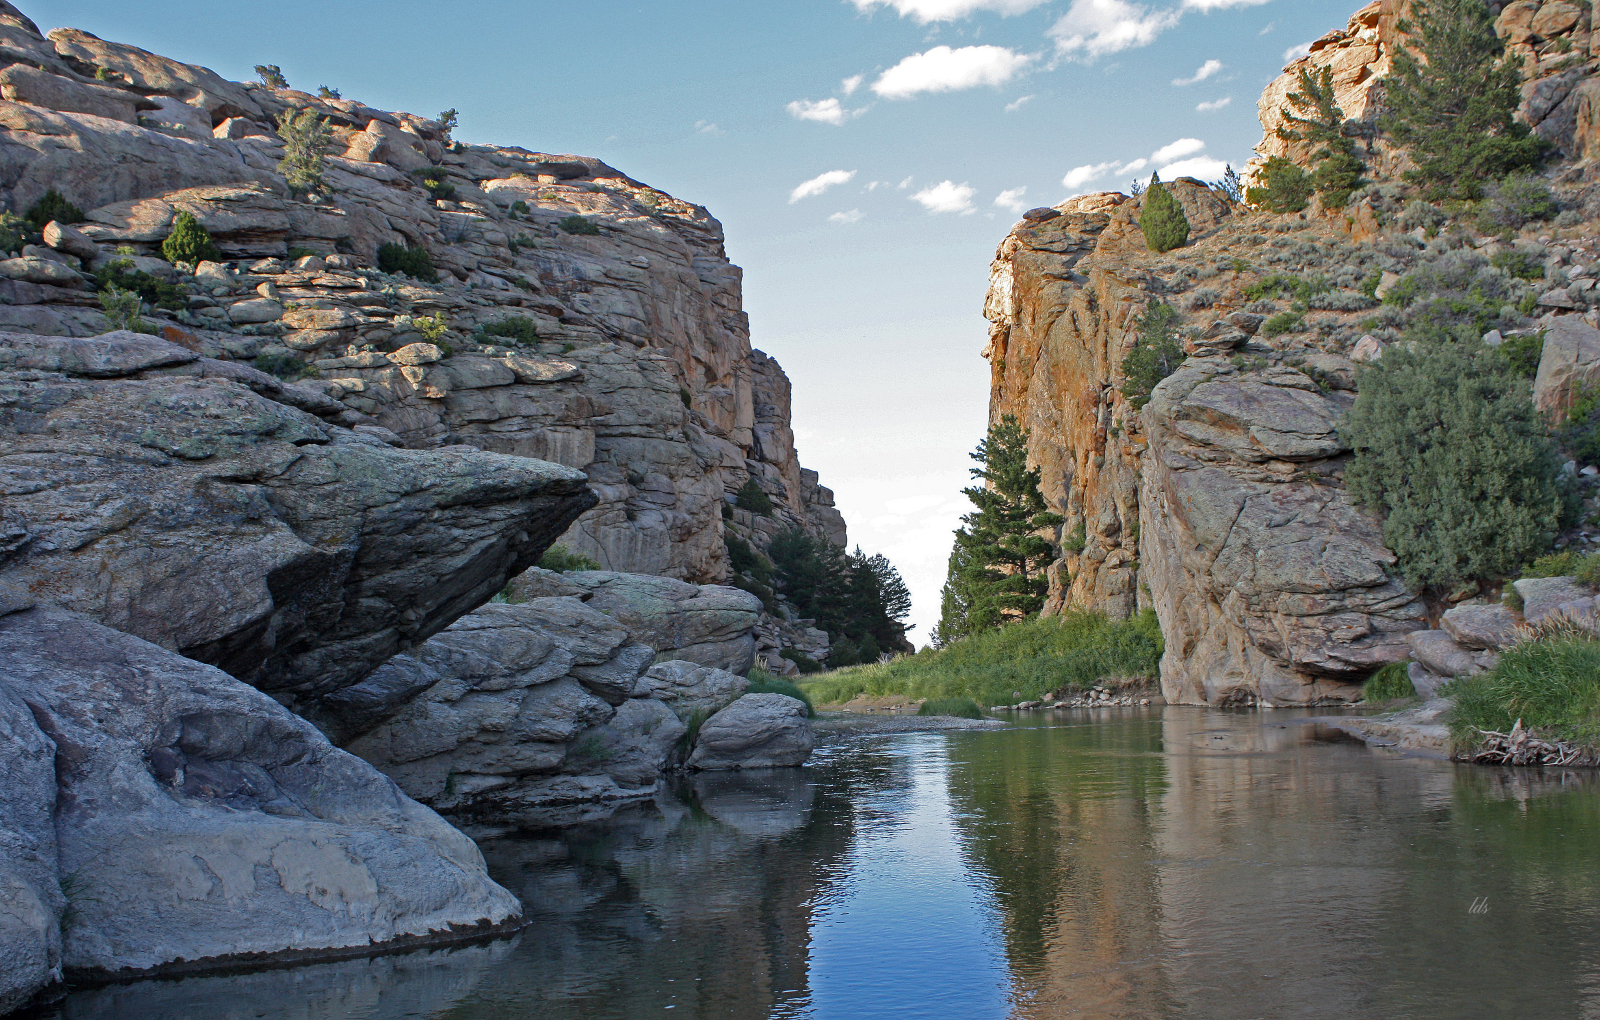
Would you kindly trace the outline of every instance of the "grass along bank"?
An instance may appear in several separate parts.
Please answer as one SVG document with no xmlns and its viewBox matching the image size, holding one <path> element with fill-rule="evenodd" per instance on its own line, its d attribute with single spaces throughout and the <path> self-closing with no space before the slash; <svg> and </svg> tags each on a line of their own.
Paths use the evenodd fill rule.
<svg viewBox="0 0 1600 1020">
<path fill-rule="evenodd" d="M 1588 765 L 1600 763 L 1600 640 L 1577 626 L 1559 623 L 1541 628 L 1542 634 L 1504 650 L 1495 668 L 1479 675 L 1455 680 L 1442 691 L 1456 701 L 1450 717 L 1451 733 L 1458 753 L 1489 761 L 1506 751 L 1504 741 L 1484 740 L 1483 733 L 1510 734 L 1520 719 L 1523 730 L 1547 744 L 1566 745 L 1567 753 L 1580 752 Z M 1547 755 L 1525 763 L 1539 763 Z"/>
<path fill-rule="evenodd" d="M 1046 693 L 1068 689 L 1084 690 L 1106 681 L 1156 682 L 1163 645 L 1155 614 L 1148 611 L 1131 620 L 1115 623 L 1097 614 L 1076 611 L 1059 617 L 1033 618 L 972 635 L 938 650 L 930 649 L 882 663 L 843 668 L 800 684 L 816 704 L 839 704 L 863 695 L 870 697 L 900 696 L 916 699 L 969 698 L 986 707 L 1039 699 Z"/>
</svg>

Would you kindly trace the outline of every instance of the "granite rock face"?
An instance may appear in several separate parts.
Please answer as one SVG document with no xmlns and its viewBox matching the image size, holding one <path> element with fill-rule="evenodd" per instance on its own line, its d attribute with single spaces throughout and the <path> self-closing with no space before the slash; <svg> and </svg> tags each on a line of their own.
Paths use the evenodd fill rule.
<svg viewBox="0 0 1600 1020">
<path fill-rule="evenodd" d="M 56 829 L 56 743 L 40 730 L 27 704 L 0 681 L 0 771 L 7 779 L 0 793 L 0 931 L 0 1016 L 22 1007 L 37 989 L 62 979 L 61 916 L 66 903 L 60 887 Z"/>
<path fill-rule="evenodd" d="M 39 607 L 0 616 L 0 701 L 13 734 L 4 752 L 22 767 L 8 773 L 2 818 L 9 844 L 21 843 L 24 853 L 6 857 L 5 880 L 26 874 L 26 894 L 3 913 L 7 926 L 41 916 L 60 929 L 60 960 L 69 975 L 144 971 L 178 962 L 216 961 L 247 954 L 307 953 L 486 931 L 521 915 L 517 899 L 490 880 L 473 842 L 269 698 L 216 669 L 57 609 Z M 4 977 L 14 1002 L 15 957 L 29 953 L 51 965 L 53 935 L 41 949 L 7 939 Z"/>
<path fill-rule="evenodd" d="M 103 333 L 107 322 L 74 270 L 101 267 L 129 246 L 137 268 L 170 277 L 184 292 L 185 309 L 153 309 L 156 320 L 211 357 L 298 362 L 317 376 L 304 384 L 388 430 L 410 449 L 466 446 L 560 463 L 587 472 L 600 502 L 571 527 L 562 542 L 612 570 L 659 574 L 704 584 L 729 577 L 722 513 L 727 499 L 752 477 L 776 503 L 772 516 L 731 525 L 760 546 L 774 530 L 797 525 L 844 544 L 844 523 L 828 490 L 799 465 L 789 418 L 789 383 L 775 360 L 752 348 L 739 268 L 728 262 L 721 226 L 705 209 L 646 186 L 596 159 L 457 142 L 434 120 L 345 100 L 231 82 L 209 70 L 68 28 L 47 36 L 8 4 L 0 62 L 0 204 L 22 213 L 53 187 L 87 213 L 55 235 L 61 259 L 0 283 L 0 329 L 79 337 Z M 284 151 L 274 124 L 294 109 L 312 109 L 334 133 L 323 192 L 313 201 L 291 192 L 276 166 Z M 153 258 L 181 212 L 193 215 L 210 233 L 223 261 L 180 272 Z M 377 250 L 386 243 L 425 249 L 441 275 L 437 283 L 377 271 Z M 451 355 L 420 363 L 402 354 L 425 339 L 417 321 L 444 321 Z M 438 199 L 419 180 L 425 172 L 443 185 Z M 576 233 L 558 226 L 576 215 L 589 225 Z M 289 260 L 296 248 L 318 255 Z"/>
<path fill-rule="evenodd" d="M 709 718 L 701 727 L 696 745 L 687 762 L 690 769 L 711 770 L 800 766 L 809 757 L 814 745 L 814 734 L 803 702 L 784 694 L 746 694 Z"/>
<path fill-rule="evenodd" d="M 237 363 L 213 361 L 157 338 L 120 332 L 89 340 L 0 334 L 0 477 L 5 485 L 0 580 L 44 600 L 222 669 L 291 703 L 357 682 L 393 656 L 421 642 L 491 596 L 534 561 L 592 501 L 580 472 L 551 463 L 454 447 L 428 451 L 405 451 L 347 425 L 359 414 Z"/>
<path fill-rule="evenodd" d="M 650 686 L 652 697 L 664 702 L 683 718 L 696 711 L 715 713 L 742 697 L 749 688 L 749 680 L 727 671 L 675 659 L 652 666 L 641 679 L 641 683 Z"/>
</svg>

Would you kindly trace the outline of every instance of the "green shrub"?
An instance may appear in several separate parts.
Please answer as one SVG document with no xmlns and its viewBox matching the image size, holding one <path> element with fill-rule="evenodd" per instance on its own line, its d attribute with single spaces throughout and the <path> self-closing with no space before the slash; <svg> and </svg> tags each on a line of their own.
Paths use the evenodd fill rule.
<svg viewBox="0 0 1600 1020">
<path fill-rule="evenodd" d="M 1526 223 L 1551 219 L 1559 214 L 1560 209 L 1548 184 L 1530 174 L 1518 174 L 1485 188 L 1485 200 L 1478 213 L 1478 221 L 1481 229 L 1488 233 L 1520 230 Z"/>
<path fill-rule="evenodd" d="M 739 508 L 760 516 L 770 517 L 775 509 L 770 497 L 761 488 L 754 477 L 750 477 L 737 492 L 735 504 Z"/>
<path fill-rule="evenodd" d="M 680 387 L 679 390 L 680 401 L 685 408 L 692 408 L 692 395 L 686 387 Z"/>
<path fill-rule="evenodd" d="M 455 108 L 451 108 L 440 113 L 436 119 L 443 139 L 446 143 L 450 143 L 453 130 L 458 124 L 459 115 Z"/>
<path fill-rule="evenodd" d="M 818 704 L 836 704 L 860 696 L 900 695 L 911 698 L 970 698 L 983 705 L 1010 704 L 1064 688 L 1083 690 L 1107 680 L 1155 681 L 1164 644 L 1154 612 L 1148 611 L 1129 621 L 1112 622 L 1097 614 L 1075 611 L 1059 617 L 1037 617 L 978 632 L 935 650 L 928 649 L 890 661 L 837 670 L 801 684 Z"/>
<path fill-rule="evenodd" d="M 918 716 L 936 716 L 975 719 L 983 719 L 985 716 L 981 706 L 975 701 L 966 697 L 928 699 L 919 707 Z"/>
<path fill-rule="evenodd" d="M 29 208 L 25 217 L 36 231 L 40 231 L 52 221 L 58 221 L 67 224 L 82 222 L 86 216 L 81 209 L 65 199 L 59 192 L 52 188 L 48 190 L 43 197 Z"/>
<path fill-rule="evenodd" d="M 1555 450 L 1532 403 L 1529 385 L 1500 355 L 1483 345 L 1445 344 L 1392 345 L 1380 362 L 1362 371 L 1358 398 L 1341 431 L 1352 446 L 1353 458 L 1346 472 L 1346 488 L 1357 504 L 1383 516 L 1385 544 L 1398 556 L 1400 571 L 1409 584 L 1451 587 L 1470 579 L 1493 580 L 1513 575 L 1520 565 L 1548 547 L 1567 510 Z"/>
<path fill-rule="evenodd" d="M 1559 434 L 1560 444 L 1579 461 L 1588 464 L 1600 463 L 1600 385 L 1590 385 L 1579 383 L 1574 388 L 1572 404 L 1562 422 Z"/>
<path fill-rule="evenodd" d="M 1362 687 L 1362 696 L 1365 701 L 1372 704 L 1378 704 L 1416 696 L 1416 691 L 1409 677 L 1408 663 L 1390 663 L 1373 675 Z"/>
<path fill-rule="evenodd" d="M 279 172 L 283 174 L 291 189 L 297 191 L 313 191 L 321 188 L 326 167 L 326 155 L 332 136 L 330 122 L 325 118 L 319 120 L 313 108 L 307 107 L 299 110 L 289 109 L 279 119 L 278 132 L 284 146 L 284 155 L 278 165 Z"/>
<path fill-rule="evenodd" d="M 255 368 L 286 381 L 292 381 L 314 373 L 313 367 L 291 354 L 267 354 L 256 357 L 253 363 Z"/>
<path fill-rule="evenodd" d="M 1463 750 L 1477 743 L 1479 730 L 1507 733 L 1520 720 L 1525 728 L 1537 731 L 1541 736 L 1588 745 L 1600 744 L 1600 641 L 1571 634 L 1523 642 L 1502 651 L 1495 668 L 1479 675 L 1454 681 L 1443 691 L 1455 700 L 1449 723 L 1458 748 Z"/>
<path fill-rule="evenodd" d="M 138 293 L 110 286 L 99 292 L 98 298 L 111 330 L 126 330 L 143 333 L 152 333 L 156 331 L 141 318 L 143 303 Z"/>
<path fill-rule="evenodd" d="M 1178 339 L 1179 314 L 1171 305 L 1161 301 L 1153 301 L 1138 320 L 1134 344 L 1121 363 L 1123 379 L 1120 391 L 1135 410 L 1142 409 L 1148 402 L 1153 388 L 1181 365 L 1185 357 Z"/>
<path fill-rule="evenodd" d="M 1410 5 L 1411 39 L 1421 58 L 1407 48 L 1398 48 L 1385 89 L 1386 115 L 1380 124 L 1408 153 L 1417 167 L 1404 175 L 1430 199 L 1476 199 L 1485 183 L 1537 166 L 1551 147 L 1516 116 L 1521 102 L 1522 60 L 1506 53 L 1505 43 L 1494 32 L 1495 17 L 1482 0 L 1420 0 Z"/>
<path fill-rule="evenodd" d="M 1357 156 L 1354 141 L 1344 134 L 1345 116 L 1336 102 L 1331 68 L 1325 66 L 1315 70 L 1303 66 L 1298 73 L 1298 89 L 1287 96 L 1291 108 L 1281 110 L 1285 122 L 1276 129 L 1279 138 L 1289 141 L 1303 141 L 1318 146 L 1311 158 L 1313 169 L 1308 180 L 1313 189 L 1321 196 L 1323 206 L 1328 209 L 1338 209 L 1347 206 L 1350 194 L 1364 183 L 1364 162 Z"/>
<path fill-rule="evenodd" d="M 1519 375 L 1530 380 L 1535 378 L 1541 358 L 1544 339 L 1543 331 L 1530 334 L 1506 336 L 1497 350 Z"/>
<path fill-rule="evenodd" d="M 1303 311 L 1289 310 L 1274 315 L 1267 319 L 1262 327 L 1263 334 L 1270 338 L 1296 331 L 1301 327 L 1304 316 Z"/>
<path fill-rule="evenodd" d="M 326 253 L 318 250 L 302 246 L 290 246 L 285 257 L 290 261 L 297 261 L 302 258 L 311 257 L 324 257 Z"/>
<path fill-rule="evenodd" d="M 440 168 L 434 167 L 419 172 L 419 178 L 420 182 L 433 200 L 450 200 L 456 195 L 456 186 L 447 180 L 446 172 Z"/>
<path fill-rule="evenodd" d="M 570 215 L 557 222 L 560 229 L 570 234 L 579 235 L 597 235 L 601 233 L 599 227 L 586 218 L 580 215 Z"/>
<path fill-rule="evenodd" d="M 561 545 L 552 545 L 541 557 L 536 565 L 542 569 L 563 573 L 577 571 L 597 571 L 602 569 L 600 564 L 589 557 L 571 551 Z"/>
<path fill-rule="evenodd" d="M 209 232 L 188 211 L 179 211 L 173 227 L 162 245 L 162 255 L 168 262 L 195 265 L 202 261 L 217 261 L 221 259 L 221 254 L 212 242 Z"/>
<path fill-rule="evenodd" d="M 521 217 L 529 215 L 531 210 L 527 202 L 523 200 L 516 200 L 510 205 L 509 216 L 512 220 L 516 220 Z"/>
<path fill-rule="evenodd" d="M 266 88 L 274 90 L 281 90 L 288 89 L 289 85 L 278 65 L 255 65 L 254 69 L 258 77 L 259 82 Z"/>
<path fill-rule="evenodd" d="M 1513 248 L 1495 254 L 1490 260 L 1491 265 L 1501 269 L 1514 278 L 1525 280 L 1536 280 L 1545 278 L 1545 269 L 1543 263 L 1527 250 Z"/>
<path fill-rule="evenodd" d="M 323 85 L 318 87 L 318 97 L 324 100 L 337 100 L 342 99 L 342 94 L 338 89 Z"/>
<path fill-rule="evenodd" d="M 814 716 L 815 710 L 810 696 L 801 688 L 789 679 L 776 676 L 757 666 L 749 675 L 750 686 L 747 692 L 752 694 L 769 693 L 784 695 L 801 701 L 805 704 L 807 717 Z"/>
<path fill-rule="evenodd" d="M 1246 200 L 1250 205 L 1262 207 L 1274 213 L 1282 214 L 1298 212 L 1306 208 L 1313 190 L 1311 179 L 1300 167 L 1284 157 L 1272 156 L 1263 167 L 1259 177 L 1264 186 L 1247 188 Z"/>
<path fill-rule="evenodd" d="M 412 247 L 398 243 L 390 242 L 380 246 L 377 253 L 377 264 L 380 271 L 386 273 L 408 275 L 420 281 L 437 284 L 439 277 L 428 251 L 422 247 Z"/>
<path fill-rule="evenodd" d="M 484 325 L 479 332 L 486 336 L 507 340 L 515 344 L 536 344 L 539 340 L 536 321 L 526 316 L 514 316 Z"/>
<path fill-rule="evenodd" d="M 1252 301 L 1267 299 L 1289 298 L 1297 301 L 1308 302 L 1313 298 L 1331 291 L 1333 286 L 1321 276 L 1298 276 L 1282 273 L 1274 273 L 1247 286 L 1244 293 L 1247 299 Z"/>
<path fill-rule="evenodd" d="M 114 288 L 138 293 L 143 302 L 159 308 L 175 311 L 185 309 L 187 305 L 184 292 L 175 284 L 146 272 L 133 270 L 133 261 L 126 259 L 116 259 L 102 266 L 95 274 L 97 289 L 103 291 Z"/>
<path fill-rule="evenodd" d="M 24 245 L 34 242 L 38 234 L 29 221 L 8 211 L 0 211 L 0 252 L 19 252 Z"/>
<path fill-rule="evenodd" d="M 1190 225 L 1180 203 L 1160 181 L 1158 175 L 1153 174 L 1144 196 L 1140 216 L 1141 227 L 1149 248 L 1154 252 L 1161 253 L 1180 247 L 1186 242 L 1190 233 Z"/>
<path fill-rule="evenodd" d="M 1576 577 L 1582 583 L 1600 587 L 1600 553 L 1583 554 L 1570 549 L 1538 557 L 1522 571 L 1522 578 Z"/>
</svg>

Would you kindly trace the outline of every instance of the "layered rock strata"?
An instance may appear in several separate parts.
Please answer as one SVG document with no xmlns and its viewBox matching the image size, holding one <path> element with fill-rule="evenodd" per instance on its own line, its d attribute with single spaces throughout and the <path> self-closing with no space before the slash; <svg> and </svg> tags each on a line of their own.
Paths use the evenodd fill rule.
<svg viewBox="0 0 1600 1020">
<path fill-rule="evenodd" d="M 0 792 L 0 836 L 9 848 L 0 875 L 11 891 L 0 919 L 8 936 L 0 960 L 0 1009 L 15 1007 L 38 987 L 62 976 L 122 975 L 181 965 L 192 968 L 239 957 L 263 959 L 369 951 L 375 946 L 491 932 L 521 915 L 517 899 L 490 880 L 474 843 L 360 760 L 335 748 L 312 726 L 222 671 L 57 609 L 33 607 L 12 596 L 0 621 L 0 719 L 6 727 L 7 784 Z"/>
<path fill-rule="evenodd" d="M 844 540 L 844 525 L 829 491 L 799 465 L 789 424 L 789 382 L 775 361 L 751 347 L 738 269 L 727 261 L 720 224 L 702 208 L 673 198 L 590 158 L 456 142 L 437 121 L 291 90 L 227 82 L 211 71 L 67 28 L 44 35 L 6 3 L 0 9 L 10 44 L 0 61 L 0 202 L 23 213 L 52 187 L 87 213 L 81 224 L 59 224 L 36 253 L 0 264 L 0 328 L 83 336 L 106 330 L 97 299 L 77 270 L 101 269 L 120 258 L 179 287 L 181 308 L 151 310 L 184 343 L 215 357 L 264 358 L 280 371 L 309 372 L 304 384 L 369 417 L 414 449 L 456 444 L 555 461 L 587 472 L 601 501 L 562 540 L 608 569 L 663 574 L 699 583 L 727 579 L 722 513 L 728 497 L 753 476 L 777 505 L 772 521 Z M 326 119 L 334 135 L 323 187 L 311 196 L 291 191 L 277 167 L 284 150 L 274 124 L 297 108 Z M 179 213 L 190 213 L 210 232 L 223 260 L 181 271 L 155 257 Z M 375 270 L 376 251 L 389 243 L 425 249 L 443 276 L 438 285 Z M 478 332 L 509 319 L 520 320 L 515 338 Z M 422 344 L 426 328 L 447 327 L 442 346 Z M 749 529 L 760 544 L 767 529 L 758 521 Z"/>
<path fill-rule="evenodd" d="M 580 472 L 554 464 L 453 446 L 429 451 L 397 450 L 383 428 L 345 424 L 358 414 L 238 363 L 211 360 L 154 337 L 118 332 L 89 340 L 0 333 L 0 477 L 4 483 L 0 580 L 46 601 L 221 669 L 292 704 L 359 681 L 391 657 L 423 641 L 490 597 L 535 560 L 594 501 Z"/>
</svg>

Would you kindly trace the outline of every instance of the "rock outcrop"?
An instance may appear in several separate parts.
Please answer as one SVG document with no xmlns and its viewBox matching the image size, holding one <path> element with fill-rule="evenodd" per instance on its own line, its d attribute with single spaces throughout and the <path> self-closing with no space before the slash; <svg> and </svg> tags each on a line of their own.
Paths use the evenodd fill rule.
<svg viewBox="0 0 1600 1020">
<path fill-rule="evenodd" d="M 517 899 L 490 880 L 473 842 L 266 696 L 219 671 L 134 637 L 49 607 L 20 607 L 0 617 L 0 711 L 8 729 L 6 787 L 0 794 L 0 823 L 9 849 L 0 876 L 17 894 L 0 914 L 6 928 L 26 927 L 0 951 L 0 983 L 9 1006 L 54 976 L 129 974 L 182 964 L 192 968 L 233 958 L 284 959 L 492 931 L 521 915 Z"/>
<path fill-rule="evenodd" d="M 175 344 L 141 334 L 117 333 L 87 340 L 0 333 L 0 473 L 7 494 L 0 515 L 0 580 L 43 600 L 215 666 L 291 704 L 358 682 L 391 657 L 420 643 L 490 597 L 535 560 L 593 500 L 579 471 L 549 463 L 455 446 L 426 451 L 399 450 L 347 408 L 243 365 L 207 359 Z"/>
<path fill-rule="evenodd" d="M 286 89 L 227 82 L 211 71 L 68 28 L 43 35 L 8 3 L 0 61 L 0 205 L 22 213 L 53 188 L 86 212 L 84 222 L 56 225 L 43 257 L 0 274 L 0 329 L 82 336 L 106 332 L 106 320 L 79 270 L 105 270 L 119 257 L 175 286 L 148 314 L 182 343 L 216 358 L 254 359 L 363 414 L 416 450 L 458 445 L 549 460 L 586 471 L 600 502 L 572 526 L 562 542 L 608 569 L 666 575 L 700 584 L 729 578 L 722 513 L 730 497 L 752 476 L 776 504 L 772 516 L 742 526 L 758 544 L 775 528 L 801 525 L 842 545 L 846 531 L 829 491 L 799 465 L 789 421 L 789 384 L 775 360 L 751 348 L 738 268 L 727 262 L 721 226 L 706 210 L 644 185 L 595 159 L 455 141 L 437 121 Z M 291 190 L 277 167 L 284 151 L 274 124 L 298 108 L 326 119 L 334 135 L 322 186 L 310 195 Z M 181 212 L 207 228 L 223 259 L 180 271 L 154 257 Z M 377 251 L 385 243 L 424 249 L 442 277 L 438 283 L 377 271 Z"/>
<path fill-rule="evenodd" d="M 701 726 L 696 745 L 687 762 L 689 769 L 716 770 L 796 766 L 804 763 L 812 751 L 815 740 L 805 704 L 797 699 L 774 693 L 745 695 L 712 716 Z"/>
</svg>

